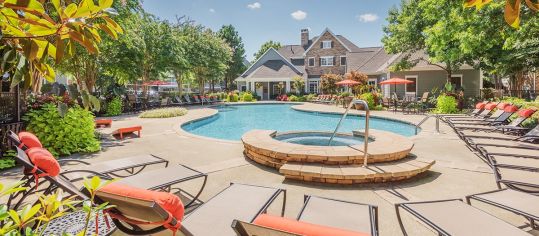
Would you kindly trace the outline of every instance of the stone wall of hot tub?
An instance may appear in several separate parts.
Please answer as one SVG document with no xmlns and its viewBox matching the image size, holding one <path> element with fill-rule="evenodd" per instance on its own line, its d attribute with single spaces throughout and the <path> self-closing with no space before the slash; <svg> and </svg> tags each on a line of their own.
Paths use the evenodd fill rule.
<svg viewBox="0 0 539 236">
<path fill-rule="evenodd" d="M 390 132 L 375 130 L 371 130 L 369 137 L 374 140 L 368 143 L 368 157 L 369 167 L 362 167 L 364 154 L 362 144 L 351 146 L 310 146 L 284 142 L 274 139 L 277 131 L 267 130 L 251 130 L 243 135 L 242 140 L 245 149 L 244 153 L 250 159 L 260 164 L 278 169 L 286 178 L 291 179 L 316 182 L 347 184 L 374 182 L 383 182 L 401 180 L 410 178 L 426 171 L 433 165 L 434 161 L 409 156 L 414 144 L 410 139 Z"/>
</svg>

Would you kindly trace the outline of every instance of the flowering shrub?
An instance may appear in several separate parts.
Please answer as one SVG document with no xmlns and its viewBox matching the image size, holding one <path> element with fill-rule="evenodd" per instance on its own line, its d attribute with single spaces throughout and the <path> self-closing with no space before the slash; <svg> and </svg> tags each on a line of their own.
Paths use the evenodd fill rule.
<svg viewBox="0 0 539 236">
<path fill-rule="evenodd" d="M 366 101 L 370 109 L 373 109 L 375 106 L 375 98 L 373 94 L 371 93 L 364 93 L 359 96 L 359 99 Z"/>
<path fill-rule="evenodd" d="M 251 93 L 245 92 L 247 93 L 244 93 L 242 97 L 242 101 L 246 102 L 250 102 L 253 101 L 253 95 Z"/>
</svg>

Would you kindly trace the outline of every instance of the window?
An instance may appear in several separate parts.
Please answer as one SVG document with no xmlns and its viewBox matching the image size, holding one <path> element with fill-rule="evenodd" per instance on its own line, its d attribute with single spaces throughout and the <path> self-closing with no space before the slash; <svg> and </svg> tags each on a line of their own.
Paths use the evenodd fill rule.
<svg viewBox="0 0 539 236">
<path fill-rule="evenodd" d="M 323 49 L 327 49 L 332 48 L 332 41 L 328 40 L 329 41 L 323 41 L 322 43 L 322 47 Z"/>
<path fill-rule="evenodd" d="M 313 67 L 315 66 L 315 58 L 311 57 L 309 58 L 308 59 L 308 66 Z"/>
<path fill-rule="evenodd" d="M 328 56 L 324 57 L 320 57 L 320 65 L 323 66 L 333 66 L 334 64 L 334 57 L 332 56 Z"/>
<path fill-rule="evenodd" d="M 411 94 L 416 94 L 417 82 L 417 76 L 406 76 L 405 79 L 413 82 L 414 83 L 405 84 L 405 89 L 406 93 Z"/>
<path fill-rule="evenodd" d="M 309 92 L 312 93 L 319 93 L 319 81 L 317 80 L 310 80 L 308 86 L 309 84 Z"/>
<path fill-rule="evenodd" d="M 340 59 L 340 64 L 341 66 L 345 66 L 347 61 L 346 59 L 348 59 L 344 56 L 341 56 Z"/>
<path fill-rule="evenodd" d="M 241 91 L 243 92 L 247 91 L 247 86 L 245 85 L 241 85 Z"/>
<path fill-rule="evenodd" d="M 377 84 L 377 79 L 368 79 L 368 80 L 367 84 L 372 86 L 376 86 Z"/>
<path fill-rule="evenodd" d="M 455 89 L 461 89 L 462 87 L 462 75 L 452 75 L 451 78 L 450 83 L 451 81 L 451 83 Z"/>
</svg>

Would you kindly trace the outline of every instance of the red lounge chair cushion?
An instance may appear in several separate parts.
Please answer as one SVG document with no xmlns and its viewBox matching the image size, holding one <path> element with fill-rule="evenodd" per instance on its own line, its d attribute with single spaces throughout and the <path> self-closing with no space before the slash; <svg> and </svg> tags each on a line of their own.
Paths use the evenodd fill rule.
<svg viewBox="0 0 539 236">
<path fill-rule="evenodd" d="M 38 147 L 35 147 L 31 148 L 26 151 L 29 158 L 32 163 L 35 166 L 44 172 L 48 175 L 53 177 L 57 176 L 60 172 L 61 171 L 59 163 L 57 161 L 51 153 L 47 150 L 43 148 Z"/>
<path fill-rule="evenodd" d="M 366 236 L 371 235 L 366 233 L 352 231 L 314 224 L 309 223 L 285 218 L 276 216 L 273 216 L 265 214 L 261 214 L 252 222 L 256 225 L 262 226 L 305 236 L 329 236 L 327 235 L 336 236 Z"/>
<path fill-rule="evenodd" d="M 497 104 L 495 103 L 490 103 L 485 106 L 485 110 L 494 110 L 492 109 L 496 108 Z"/>
<path fill-rule="evenodd" d="M 486 104 L 484 103 L 480 103 L 476 104 L 475 108 L 478 109 L 483 109 L 484 108 Z"/>
<path fill-rule="evenodd" d="M 179 197 L 173 194 L 166 192 L 162 192 L 143 189 L 133 187 L 116 183 L 112 183 L 103 187 L 98 191 L 119 196 L 132 198 L 147 201 L 152 201 L 156 203 L 160 206 L 170 214 L 170 216 L 174 217 L 178 223 L 175 225 L 168 225 L 163 222 L 164 226 L 170 229 L 175 230 L 179 229 L 181 225 L 181 221 L 184 215 L 184 206 Z"/>
<path fill-rule="evenodd" d="M 43 147 L 41 143 L 37 137 L 33 134 L 29 132 L 23 132 L 25 131 L 18 133 L 18 137 L 20 142 L 26 146 L 28 148 L 32 148 L 37 147 L 41 148 Z"/>
<path fill-rule="evenodd" d="M 507 106 L 504 110 L 506 112 L 514 112 L 518 111 L 518 106 L 512 105 Z"/>
<path fill-rule="evenodd" d="M 519 111 L 518 110 L 518 115 L 521 117 L 527 118 L 534 114 L 535 112 L 535 110 L 531 109 L 523 109 Z"/>
<path fill-rule="evenodd" d="M 497 106 L 496 105 L 497 109 L 504 109 L 508 106 L 510 105 L 507 103 L 501 102 L 503 103 L 499 103 Z"/>
</svg>

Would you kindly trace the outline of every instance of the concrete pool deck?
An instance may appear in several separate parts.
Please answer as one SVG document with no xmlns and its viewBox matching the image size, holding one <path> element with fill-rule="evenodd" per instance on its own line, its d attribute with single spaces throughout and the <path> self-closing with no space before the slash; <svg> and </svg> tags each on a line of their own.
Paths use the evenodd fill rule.
<svg viewBox="0 0 539 236">
<path fill-rule="evenodd" d="M 419 157 L 435 160 L 436 164 L 427 172 L 418 178 L 400 182 L 378 184 L 339 186 L 286 180 L 277 170 L 259 165 L 245 158 L 243 145 L 238 141 L 219 140 L 190 134 L 180 129 L 180 124 L 215 114 L 216 110 L 206 107 L 188 107 L 189 111 L 185 116 L 172 118 L 156 119 L 142 119 L 134 115 L 115 117 L 111 128 L 100 129 L 105 139 L 102 152 L 89 155 L 75 155 L 74 158 L 82 158 L 92 163 L 142 154 L 154 154 L 175 163 L 181 163 L 209 174 L 207 185 L 201 196 L 204 202 L 233 182 L 254 184 L 287 189 L 286 216 L 295 218 L 302 206 L 304 194 L 309 194 L 376 205 L 379 207 L 379 227 L 381 236 L 401 235 L 394 208 L 395 203 L 410 201 L 461 198 L 467 195 L 496 189 L 494 178 L 490 169 L 484 162 L 468 149 L 448 125 L 440 122 L 440 133 L 435 133 L 435 119 L 430 119 L 424 123 L 421 132 L 412 138 L 415 144 L 412 153 Z M 116 128 L 142 124 L 142 137 L 122 140 L 111 139 L 110 134 Z M 526 220 L 511 213 L 477 203 L 473 205 L 517 226 L 525 225 Z M 409 235 L 437 235 L 409 215 L 403 213 L 403 220 Z M 423 119 L 424 115 L 407 115 L 385 111 L 373 111 L 372 115 L 416 123 Z M 342 113 L 345 109 L 329 105 L 307 104 L 295 106 L 299 109 L 313 111 Z M 2 173 L 1 182 L 14 181 L 20 177 L 21 169 L 17 168 Z M 185 188 L 194 192 L 199 183 L 186 183 Z M 279 210 L 278 203 L 268 211 L 276 214 Z M 353 109 L 352 113 L 362 113 Z"/>
</svg>

